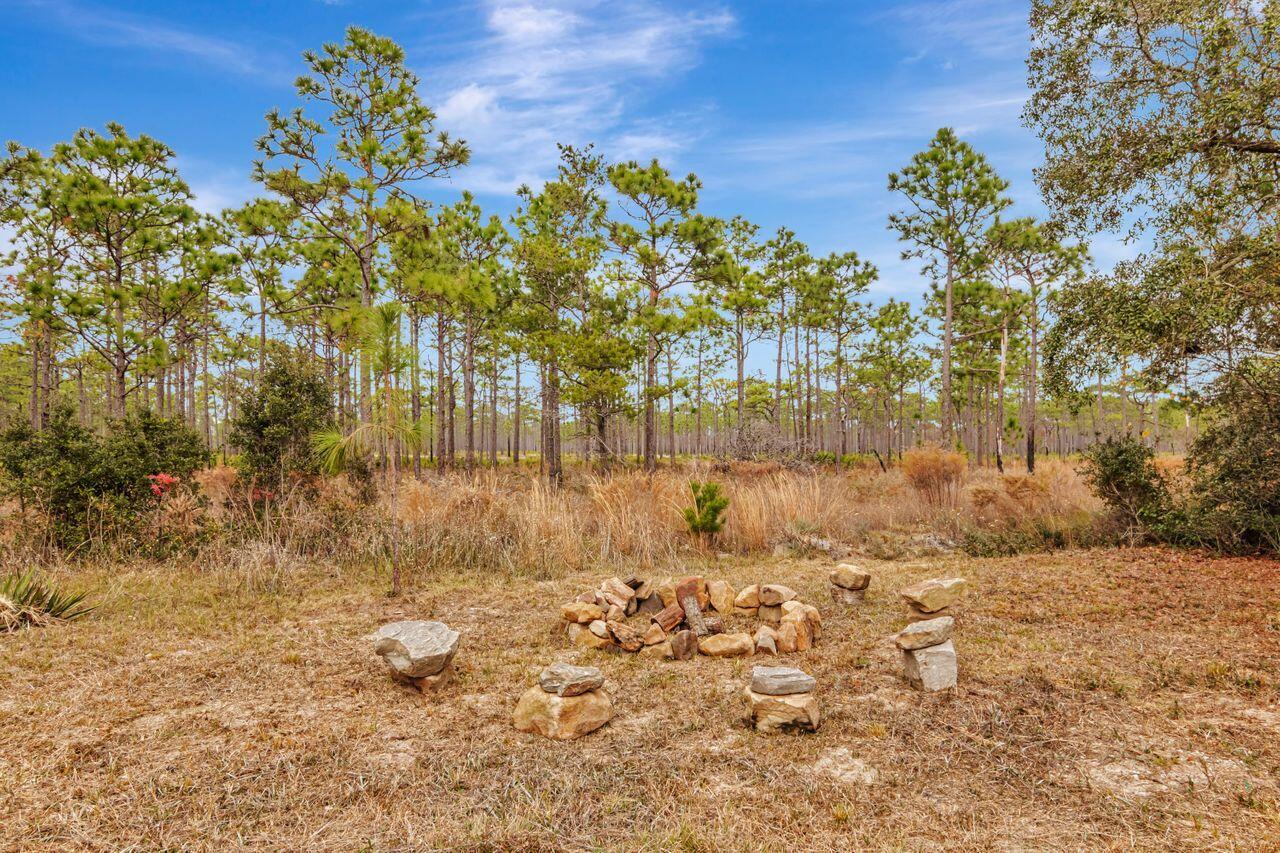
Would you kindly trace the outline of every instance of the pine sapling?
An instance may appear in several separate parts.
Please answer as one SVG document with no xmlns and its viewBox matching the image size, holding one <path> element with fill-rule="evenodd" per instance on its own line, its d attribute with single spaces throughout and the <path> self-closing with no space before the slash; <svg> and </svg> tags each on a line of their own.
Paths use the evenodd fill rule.
<svg viewBox="0 0 1280 853">
<path fill-rule="evenodd" d="M 715 483 L 692 481 L 690 485 L 694 499 L 694 506 L 684 508 L 684 516 L 691 534 L 695 535 L 703 547 L 709 546 L 715 535 L 721 531 L 724 525 L 723 514 L 729 503 L 728 498 L 721 495 L 719 485 Z"/>
</svg>

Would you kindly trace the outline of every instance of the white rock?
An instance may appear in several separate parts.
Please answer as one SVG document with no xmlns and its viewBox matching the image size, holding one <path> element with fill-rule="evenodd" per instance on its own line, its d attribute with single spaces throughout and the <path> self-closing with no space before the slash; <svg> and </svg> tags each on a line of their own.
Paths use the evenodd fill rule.
<svg viewBox="0 0 1280 853">
<path fill-rule="evenodd" d="M 943 690 L 955 687 L 957 682 L 957 668 L 956 655 L 953 642 L 949 640 L 941 644 L 925 648 L 908 651 L 902 650 L 904 675 L 910 684 L 917 689 L 929 692 Z"/>
<path fill-rule="evenodd" d="M 410 620 L 383 625 L 374 635 L 374 649 L 397 674 L 410 678 L 420 678 L 437 675 L 451 663 L 459 645 L 460 635 L 441 622 L 432 621 Z"/>
<path fill-rule="evenodd" d="M 517 730 L 537 733 L 554 740 L 573 740 L 601 727 L 612 718 L 612 703 L 604 690 L 598 689 L 574 696 L 564 697 L 544 691 L 540 686 L 533 686 L 521 696 L 513 713 L 513 722 Z"/>
<path fill-rule="evenodd" d="M 750 718 L 757 731 L 771 733 L 790 730 L 815 731 L 820 724 L 821 716 L 819 704 L 815 692 L 776 696 L 755 693 L 747 687 L 744 692 Z"/>
<path fill-rule="evenodd" d="M 755 666 L 752 670 L 751 691 L 758 694 L 775 696 L 807 693 L 812 691 L 816 685 L 816 681 L 813 677 L 794 667 Z"/>
</svg>

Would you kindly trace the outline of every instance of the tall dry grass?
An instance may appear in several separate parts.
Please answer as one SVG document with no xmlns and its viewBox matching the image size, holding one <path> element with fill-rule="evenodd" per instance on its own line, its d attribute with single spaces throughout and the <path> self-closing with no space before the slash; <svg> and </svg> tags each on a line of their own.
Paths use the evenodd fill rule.
<svg viewBox="0 0 1280 853">
<path fill-rule="evenodd" d="M 1045 460 L 1035 475 L 1000 475 L 993 471 L 957 469 L 944 457 L 941 475 L 921 476 L 922 465 L 889 471 L 813 472 L 747 469 L 715 473 L 662 471 L 650 477 L 632 470 L 607 476 L 576 471 L 564 489 L 554 490 L 533 476 L 511 472 L 429 478 L 403 485 L 398 513 L 405 544 L 424 563 L 539 574 L 580 570 L 598 564 L 670 565 L 695 556 L 697 548 L 682 518 L 682 510 L 692 502 L 688 480 L 714 478 L 730 501 L 723 532 L 714 540 L 716 549 L 745 556 L 770 551 L 776 544 L 808 534 L 859 548 L 874 534 L 908 535 L 929 532 L 960 540 L 970 529 L 993 535 L 1036 525 L 1065 529 L 1089 524 L 1101 508 L 1070 464 Z"/>
<path fill-rule="evenodd" d="M 199 504 L 188 497 L 156 512 L 156 530 L 179 541 L 188 541 L 197 563 L 255 589 L 280 589 L 307 559 L 342 563 L 386 560 L 394 535 L 409 569 L 465 569 L 546 577 L 603 566 L 670 567 L 706 557 L 688 532 L 681 510 L 692 503 L 689 480 L 715 480 L 729 499 L 725 527 L 713 542 L 715 550 L 746 556 L 767 553 L 779 543 L 819 537 L 879 556 L 909 555 L 912 538 L 947 543 L 977 542 L 980 551 L 1042 550 L 1047 546 L 1088 542 L 1085 532 L 1101 514 L 1099 504 L 1069 463 L 1044 459 L 1034 476 L 968 469 L 958 455 L 927 448 L 907 453 L 903 465 L 884 472 L 875 469 L 798 471 L 757 463 L 665 469 L 651 476 L 632 469 L 604 475 L 580 467 L 570 471 L 565 487 L 554 490 L 530 471 L 514 468 L 403 480 L 393 518 L 387 489 L 371 496 L 366 485 L 339 477 L 293 482 L 265 501 L 255 498 L 228 468 L 202 472 Z"/>
</svg>

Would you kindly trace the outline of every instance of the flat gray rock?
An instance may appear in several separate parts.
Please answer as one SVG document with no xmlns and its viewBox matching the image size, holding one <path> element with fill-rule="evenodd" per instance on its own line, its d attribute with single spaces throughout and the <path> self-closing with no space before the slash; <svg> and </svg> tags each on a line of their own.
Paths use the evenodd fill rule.
<svg viewBox="0 0 1280 853">
<path fill-rule="evenodd" d="M 899 648 L 905 650 L 917 650 L 939 645 L 951 639 L 955 620 L 950 615 L 916 622 L 908 626 L 896 635 L 895 640 Z"/>
<path fill-rule="evenodd" d="M 796 668 L 781 666 L 777 667 L 755 666 L 752 671 L 751 691 L 758 694 L 775 696 L 807 693 L 812 691 L 816 685 L 816 680 L 811 676 Z"/>
<path fill-rule="evenodd" d="M 577 696 L 602 687 L 604 683 L 604 677 L 600 669 L 593 667 L 580 667 L 560 662 L 546 667 L 539 676 L 539 683 L 543 691 L 565 697 Z"/>
<path fill-rule="evenodd" d="M 421 678 L 437 675 L 450 664 L 458 648 L 460 635 L 441 622 L 414 620 L 393 623 L 383 626 L 374 634 L 375 650 L 396 673 L 411 678 Z"/>
</svg>

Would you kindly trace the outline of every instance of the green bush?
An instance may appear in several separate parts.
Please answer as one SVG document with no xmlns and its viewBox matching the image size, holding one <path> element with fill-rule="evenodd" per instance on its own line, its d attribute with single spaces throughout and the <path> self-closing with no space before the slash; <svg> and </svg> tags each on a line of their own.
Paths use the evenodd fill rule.
<svg viewBox="0 0 1280 853">
<path fill-rule="evenodd" d="M 1083 474 L 1096 495 L 1104 501 L 1118 521 L 1126 527 L 1129 539 L 1134 540 L 1148 537 L 1157 532 L 1173 505 L 1168 487 L 1154 465 L 1154 451 L 1136 438 L 1127 435 L 1119 438 L 1109 438 L 1085 450 Z"/>
<path fill-rule="evenodd" d="M 210 458 L 201 436 L 179 419 L 162 418 L 147 410 L 140 410 L 110 425 L 107 436 L 99 443 L 98 463 L 93 473 L 94 486 L 100 493 L 118 495 L 132 502 L 143 501 L 156 494 L 155 474 L 167 474 L 187 483 L 194 472 L 207 466 Z"/>
<path fill-rule="evenodd" d="M 1208 426 L 1192 445 L 1187 457 L 1186 488 L 1177 494 L 1155 469 L 1153 451 L 1131 437 L 1104 441 L 1086 452 L 1086 475 L 1094 490 L 1129 528 L 1130 534 L 1175 545 L 1204 547 L 1231 553 L 1280 552 L 1280 363 L 1261 362 L 1242 367 L 1215 387 Z"/>
<path fill-rule="evenodd" d="M 261 381 L 240 397 L 237 416 L 232 420 L 229 438 L 240 451 L 238 465 L 257 484 L 278 484 L 291 472 L 315 473 L 318 464 L 310 444 L 311 436 L 331 424 L 331 395 L 327 380 L 313 360 L 294 350 L 281 347 L 273 350 Z"/>
<path fill-rule="evenodd" d="M 179 483 L 190 483 L 190 475 L 208 463 L 208 454 L 199 435 L 180 421 L 161 418 L 142 410 L 110 425 L 106 437 L 99 438 L 77 422 L 68 407 L 58 407 L 52 414 L 49 426 L 37 432 L 24 425 L 13 426 L 0 435 L 0 467 L 5 472 L 4 490 L 19 499 L 23 508 L 37 509 L 48 519 L 55 542 L 63 546 L 78 545 L 107 530 L 123 528 L 135 532 L 140 518 L 155 507 L 158 497 Z"/>
<path fill-rule="evenodd" d="M 721 495 L 719 485 L 715 483 L 692 481 L 690 485 L 694 499 L 694 506 L 684 508 L 684 516 L 690 532 L 705 543 L 722 530 L 724 523 L 723 514 L 729 503 L 729 499 Z"/>
<path fill-rule="evenodd" d="M 1219 400 L 1219 414 L 1194 442 L 1188 456 L 1187 474 L 1192 488 L 1183 514 L 1188 536 L 1197 544 L 1232 552 L 1280 552 L 1280 367 L 1274 365 L 1252 371 L 1249 382 L 1237 381 L 1227 384 Z"/>
</svg>

